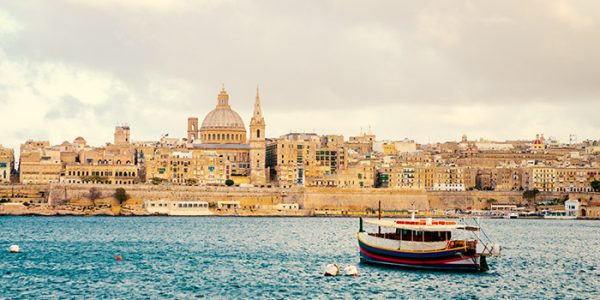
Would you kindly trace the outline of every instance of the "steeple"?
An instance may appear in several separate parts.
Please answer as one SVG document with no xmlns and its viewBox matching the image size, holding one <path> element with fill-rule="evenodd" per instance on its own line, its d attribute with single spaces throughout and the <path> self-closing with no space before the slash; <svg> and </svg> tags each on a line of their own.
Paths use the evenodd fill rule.
<svg viewBox="0 0 600 300">
<path fill-rule="evenodd" d="M 250 183 L 261 186 L 267 183 L 266 156 L 266 152 L 265 129 L 266 125 L 261 111 L 260 102 L 260 97 L 258 85 L 257 85 L 255 102 L 253 115 L 250 124 L 250 137 L 249 141 L 250 151 Z"/>
<path fill-rule="evenodd" d="M 224 85 L 223 83 L 220 92 L 218 96 L 218 103 L 217 107 L 224 108 L 229 108 L 229 104 L 228 101 L 229 97 L 228 94 L 225 89 Z"/>
<path fill-rule="evenodd" d="M 256 92 L 256 96 L 255 100 L 253 116 L 251 120 L 251 123 L 260 123 L 264 122 L 262 115 L 260 103 L 259 87 L 257 84 Z"/>
</svg>

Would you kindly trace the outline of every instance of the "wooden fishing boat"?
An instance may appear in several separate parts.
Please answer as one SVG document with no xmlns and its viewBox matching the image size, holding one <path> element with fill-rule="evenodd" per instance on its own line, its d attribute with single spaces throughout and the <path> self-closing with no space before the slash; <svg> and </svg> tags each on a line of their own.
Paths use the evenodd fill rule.
<svg viewBox="0 0 600 300">
<path fill-rule="evenodd" d="M 375 225 L 379 228 L 377 232 L 364 232 L 363 227 L 363 218 L 360 219 L 360 229 L 358 233 L 358 242 L 360 250 L 361 262 L 372 263 L 412 268 L 464 271 L 485 271 L 489 269 L 486 258 L 487 256 L 500 256 L 500 246 L 491 242 L 485 243 L 479 238 L 480 227 L 464 225 L 454 221 L 439 221 L 430 219 L 414 220 L 414 214 L 411 220 L 364 220 L 365 223 Z M 476 238 L 472 239 L 452 239 L 454 230 L 474 231 Z"/>
</svg>

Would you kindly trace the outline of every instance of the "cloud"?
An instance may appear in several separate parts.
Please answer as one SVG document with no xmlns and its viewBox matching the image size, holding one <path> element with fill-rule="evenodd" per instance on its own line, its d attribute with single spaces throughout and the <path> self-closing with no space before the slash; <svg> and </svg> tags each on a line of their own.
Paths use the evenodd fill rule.
<svg viewBox="0 0 600 300">
<path fill-rule="evenodd" d="M 129 122 L 133 139 L 155 139 L 168 132 L 172 136 L 185 136 L 186 119 L 190 116 L 202 118 L 213 108 L 220 84 L 224 81 L 231 97 L 231 103 L 248 125 L 257 82 L 260 86 L 268 136 L 278 136 L 293 129 L 351 135 L 371 126 L 380 137 L 388 139 L 409 137 L 421 141 L 454 139 L 463 133 L 495 139 L 528 138 L 539 132 L 560 137 L 573 133 L 581 137 L 598 138 L 600 124 L 591 112 L 600 110 L 600 27 L 600 4 L 596 1 L 486 1 L 418 2 L 276 1 L 102 1 L 90 0 L 34 1 L 3 2 L 0 7 L 0 103 L 10 114 L 10 127 L 0 133 L 0 143 L 19 146 L 25 134 L 32 138 L 60 141 L 82 135 L 94 145 L 111 140 L 113 126 Z"/>
<path fill-rule="evenodd" d="M 14 34 L 17 33 L 23 29 L 23 25 L 15 18 L 7 12 L 0 8 L 0 38 L 4 35 Z"/>
</svg>

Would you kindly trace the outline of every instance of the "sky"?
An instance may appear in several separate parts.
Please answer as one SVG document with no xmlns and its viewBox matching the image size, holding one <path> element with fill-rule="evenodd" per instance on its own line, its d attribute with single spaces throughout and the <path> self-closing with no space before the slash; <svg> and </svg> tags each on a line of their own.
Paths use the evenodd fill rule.
<svg viewBox="0 0 600 300">
<path fill-rule="evenodd" d="M 321 134 L 342 134 L 346 137 L 370 130 L 380 139 L 395 140 L 410 138 L 422 143 L 459 140 L 464 133 L 471 139 L 532 139 L 537 132 L 567 142 L 571 133 L 577 135 L 579 140 L 600 138 L 600 1 L 566 1 L 550 0 L 528 1 L 350 1 L 338 0 L 298 1 L 264 0 L 260 1 L 118 0 L 0 0 L 0 145 L 16 148 L 27 139 L 44 140 L 57 144 L 82 136 L 93 146 L 112 141 L 115 125 L 129 124 L 133 140 L 157 140 L 164 134 L 174 137 L 185 137 L 187 117 L 193 116 L 201 119 L 214 108 L 221 83 L 228 89 L 231 105 L 249 125 L 256 87 L 260 86 L 263 114 L 267 123 L 267 137 L 276 137 L 289 132 L 315 132 Z"/>
</svg>

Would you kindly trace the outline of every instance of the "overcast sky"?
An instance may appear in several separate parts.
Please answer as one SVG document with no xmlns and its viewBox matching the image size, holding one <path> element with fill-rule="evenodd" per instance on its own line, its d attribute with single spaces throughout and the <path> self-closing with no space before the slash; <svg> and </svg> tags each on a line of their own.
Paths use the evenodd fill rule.
<svg viewBox="0 0 600 300">
<path fill-rule="evenodd" d="M 29 138 L 48 140 L 54 145 L 81 135 L 95 146 L 111 141 L 115 125 L 126 123 L 132 127 L 132 140 L 158 140 L 163 133 L 184 138 L 187 117 L 195 116 L 201 119 L 215 106 L 220 84 L 224 83 L 230 95 L 230 103 L 248 125 L 254 100 L 255 87 L 259 83 L 268 138 L 294 131 L 356 135 L 370 127 L 380 140 L 411 138 L 423 143 L 459 139 L 464 132 L 471 138 L 506 139 L 530 139 L 538 132 L 567 142 L 569 134 L 577 134 L 580 140 L 600 138 L 600 1 L 456 1 L 309 1 L 63 0 L 0 1 L 0 96 L 1 118 L 0 143 L 15 148 Z"/>
</svg>

